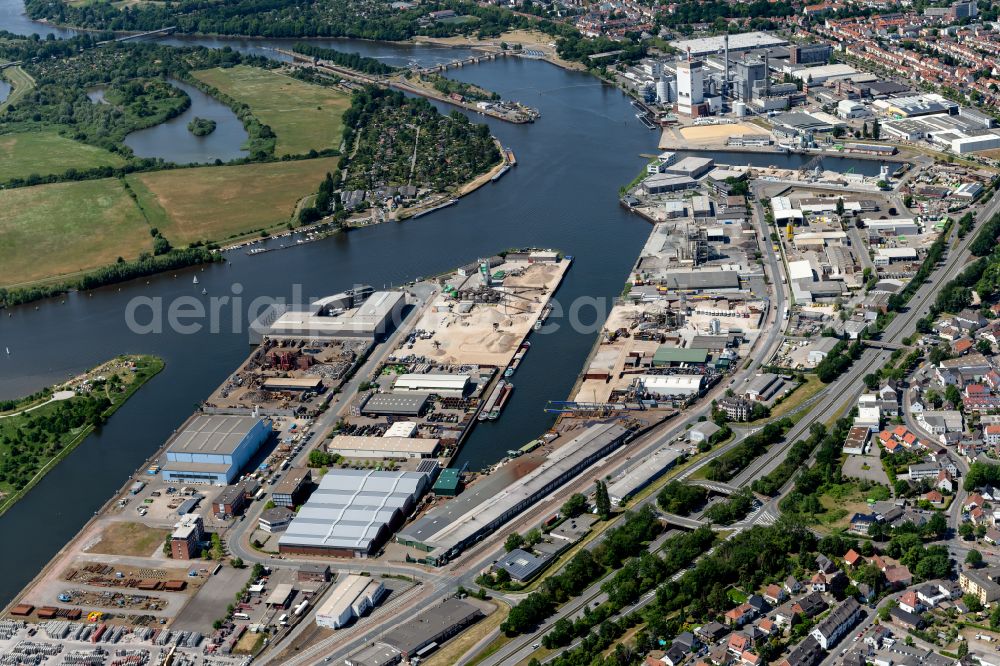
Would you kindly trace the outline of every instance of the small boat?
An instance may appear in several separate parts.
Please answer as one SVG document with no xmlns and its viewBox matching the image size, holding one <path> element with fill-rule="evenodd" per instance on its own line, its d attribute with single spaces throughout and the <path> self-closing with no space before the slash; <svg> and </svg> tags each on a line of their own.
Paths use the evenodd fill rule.
<svg viewBox="0 0 1000 666">
<path fill-rule="evenodd" d="M 5 347 L 6 354 L 9 355 L 11 354 L 9 347 Z"/>
<path fill-rule="evenodd" d="M 201 293 L 203 294 L 201 295 L 207 295 L 207 290 L 204 288 L 203 288 Z"/>
<path fill-rule="evenodd" d="M 199 285 L 199 281 L 197 276 L 194 276 L 193 280 L 193 284 L 197 285 L 198 283 Z"/>
</svg>

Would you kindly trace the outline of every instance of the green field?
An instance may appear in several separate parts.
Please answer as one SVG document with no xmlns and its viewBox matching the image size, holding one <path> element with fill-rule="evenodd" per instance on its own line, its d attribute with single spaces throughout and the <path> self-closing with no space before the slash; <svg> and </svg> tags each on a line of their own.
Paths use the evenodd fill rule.
<svg viewBox="0 0 1000 666">
<path fill-rule="evenodd" d="M 250 107 L 254 115 L 263 123 L 271 127 L 277 138 L 276 155 L 305 154 L 312 150 L 337 149 L 341 143 L 343 128 L 342 116 L 351 103 L 349 95 L 333 89 L 300 81 L 278 72 L 242 65 L 229 68 L 218 68 L 194 72 L 195 77 Z"/>
<path fill-rule="evenodd" d="M 147 223 L 119 180 L 108 179 L 62 183 L 4 190 L 0 190 L 0 287 L 21 285 L 59 276 L 66 276 L 112 264 L 118 257 L 135 258 L 142 252 L 151 250 L 152 244 Z"/>
<path fill-rule="evenodd" d="M 35 87 L 35 80 L 19 66 L 14 66 L 4 70 L 2 74 L 5 79 L 12 85 L 12 89 L 7 99 L 0 103 L 0 112 L 4 111 L 8 106 L 16 103 Z"/>
<path fill-rule="evenodd" d="M 106 166 L 116 167 L 124 164 L 124 159 L 115 154 L 94 146 L 87 145 L 59 135 L 54 131 L 43 131 L 39 132 L 25 132 L 0 135 L 0 182 L 5 182 L 15 178 L 26 178 L 33 174 L 44 176 L 54 174 L 62 174 L 71 169 L 84 170 Z"/>
<path fill-rule="evenodd" d="M 300 199 L 315 193 L 325 173 L 335 170 L 339 157 L 234 166 L 181 169 L 129 175 L 127 180 L 149 222 L 177 247 L 200 240 L 222 241 L 289 223 Z"/>
</svg>

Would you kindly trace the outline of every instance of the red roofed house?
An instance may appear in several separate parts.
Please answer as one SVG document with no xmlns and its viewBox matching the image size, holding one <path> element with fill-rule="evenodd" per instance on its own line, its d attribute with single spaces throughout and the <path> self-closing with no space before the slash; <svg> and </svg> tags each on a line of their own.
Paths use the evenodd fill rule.
<svg viewBox="0 0 1000 666">
<path fill-rule="evenodd" d="M 944 498 L 942 494 L 935 490 L 933 490 L 923 495 L 923 499 L 924 499 L 932 504 L 939 506 L 944 504 Z"/>
<path fill-rule="evenodd" d="M 740 626 L 752 619 L 756 612 L 754 608 L 748 604 L 744 603 L 737 607 L 728 611 L 725 615 L 727 624 L 734 626 Z M 738 655 L 741 651 L 734 653 Z"/>
<path fill-rule="evenodd" d="M 768 585 L 763 595 L 764 599 L 769 602 L 772 606 L 776 605 L 785 599 L 786 595 L 782 587 L 776 584 Z"/>
<path fill-rule="evenodd" d="M 951 344 L 953 351 L 958 354 L 961 355 L 966 353 L 972 349 L 974 345 L 973 341 L 967 337 L 957 339 Z"/>
<path fill-rule="evenodd" d="M 899 607 L 903 610 L 909 613 L 918 613 L 924 608 L 917 595 L 914 591 L 907 591 L 902 594 L 899 599 Z"/>
<path fill-rule="evenodd" d="M 757 666 L 760 662 L 760 657 L 753 653 L 748 651 L 744 651 L 740 656 L 741 662 L 747 666 Z"/>
<path fill-rule="evenodd" d="M 863 561 L 862 556 L 854 550 L 850 549 L 844 556 L 844 560 L 848 565 L 853 567 L 858 565 L 858 563 Z"/>
<path fill-rule="evenodd" d="M 753 646 L 753 642 L 751 638 L 742 632 L 735 632 L 729 636 L 728 651 L 738 656 Z"/>
</svg>

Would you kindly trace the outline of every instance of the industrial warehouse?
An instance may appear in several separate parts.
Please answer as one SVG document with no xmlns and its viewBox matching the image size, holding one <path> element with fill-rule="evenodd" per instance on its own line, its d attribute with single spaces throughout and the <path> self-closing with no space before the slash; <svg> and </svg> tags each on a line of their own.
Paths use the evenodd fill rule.
<svg viewBox="0 0 1000 666">
<path fill-rule="evenodd" d="M 202 483 L 218 485 L 227 485 L 233 481 L 271 434 L 272 428 L 270 421 L 248 416 L 206 415 L 195 415 L 173 437 L 166 450 L 166 461 L 162 469 L 163 480 L 184 483 Z"/>
<path fill-rule="evenodd" d="M 334 469 L 324 475 L 317 488 L 300 510 L 279 541 L 279 552 L 287 553 L 365 558 L 375 554 L 411 512 L 429 485 L 427 474 L 411 472 L 371 471 L 348 469 Z"/>
<path fill-rule="evenodd" d="M 315 621 L 318 626 L 334 629 L 342 628 L 352 620 L 361 617 L 369 610 L 379 603 L 385 592 L 383 584 L 368 577 L 353 574 L 349 574 L 340 580 L 330 594 L 318 608 L 316 614 Z"/>
<path fill-rule="evenodd" d="M 596 461 L 625 442 L 632 431 L 613 423 L 592 425 L 553 451 L 540 466 L 513 483 L 499 476 L 487 478 L 477 488 L 477 493 L 468 491 L 439 508 L 432 510 L 399 533 L 395 539 L 399 543 L 425 553 L 427 562 L 440 567 L 466 547 L 497 528 Z"/>
<path fill-rule="evenodd" d="M 382 291 L 371 293 L 370 287 L 357 292 L 349 291 L 322 299 L 305 308 L 297 308 L 280 304 L 274 304 L 258 317 L 250 327 L 250 344 L 258 344 L 265 338 L 286 338 L 327 340 L 333 338 L 353 338 L 376 340 L 390 332 L 401 320 L 406 301 L 405 293 L 398 291 Z"/>
</svg>

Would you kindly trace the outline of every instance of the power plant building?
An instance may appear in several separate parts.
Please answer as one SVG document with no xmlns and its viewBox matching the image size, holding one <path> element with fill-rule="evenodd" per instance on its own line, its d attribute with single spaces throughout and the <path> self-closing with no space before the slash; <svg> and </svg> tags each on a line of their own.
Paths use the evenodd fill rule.
<svg viewBox="0 0 1000 666">
<path fill-rule="evenodd" d="M 704 102 L 704 78 L 703 63 L 699 60 L 678 62 L 677 69 L 678 93 L 677 104 L 679 113 L 687 115 L 695 115 L 697 106 Z"/>
<path fill-rule="evenodd" d="M 212 415 L 195 415 L 173 437 L 166 450 L 166 461 L 162 468 L 163 480 L 181 483 L 198 483 L 220 485 L 228 485 L 235 479 L 272 432 L 270 421 L 248 416 Z"/>
</svg>

